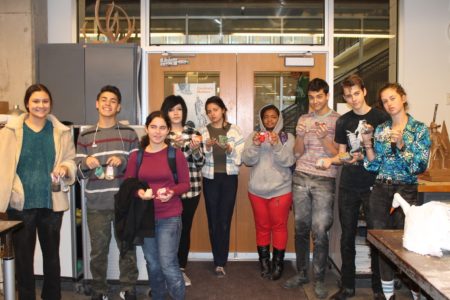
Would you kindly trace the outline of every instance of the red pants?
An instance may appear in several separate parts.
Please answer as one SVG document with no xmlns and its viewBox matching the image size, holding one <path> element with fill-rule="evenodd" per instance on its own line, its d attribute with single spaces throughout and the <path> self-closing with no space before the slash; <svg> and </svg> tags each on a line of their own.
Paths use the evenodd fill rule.
<svg viewBox="0 0 450 300">
<path fill-rule="evenodd" d="M 284 250 L 286 247 L 288 234 L 287 229 L 287 225 L 290 208 L 292 204 L 292 193 L 290 193 L 269 199 L 262 198 L 252 194 L 248 193 L 249 198 L 252 206 L 255 221 L 256 233 L 256 241 L 258 246 L 266 246 L 271 244 L 271 234 L 273 247 L 280 250 Z"/>
</svg>

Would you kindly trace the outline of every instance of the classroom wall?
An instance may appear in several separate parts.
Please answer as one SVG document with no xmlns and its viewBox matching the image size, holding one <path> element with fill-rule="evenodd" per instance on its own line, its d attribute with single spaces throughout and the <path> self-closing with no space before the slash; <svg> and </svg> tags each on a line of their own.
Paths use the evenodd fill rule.
<svg viewBox="0 0 450 300">
<path fill-rule="evenodd" d="M 437 119 L 439 125 L 445 120 L 448 128 L 450 123 L 450 1 L 444 0 L 425 1 L 421 0 L 401 0 L 399 11 L 399 48 L 398 59 L 399 63 L 398 80 L 406 89 L 410 106 L 410 113 L 417 119 L 429 124 L 432 120 L 435 102 L 439 104 Z"/>
</svg>

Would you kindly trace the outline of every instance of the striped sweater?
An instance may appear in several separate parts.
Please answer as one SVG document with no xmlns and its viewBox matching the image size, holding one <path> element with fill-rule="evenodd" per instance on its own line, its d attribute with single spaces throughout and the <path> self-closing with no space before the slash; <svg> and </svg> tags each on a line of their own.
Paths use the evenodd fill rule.
<svg viewBox="0 0 450 300">
<path fill-rule="evenodd" d="M 328 137 L 332 140 L 334 140 L 336 126 L 336 122 L 340 115 L 336 111 L 331 111 L 327 116 L 316 116 L 314 112 L 302 115 L 299 119 L 297 125 L 301 123 L 305 124 L 306 129 L 306 133 L 304 137 L 304 145 L 305 149 L 303 155 L 297 160 L 296 167 L 296 171 L 314 175 L 335 178 L 337 174 L 338 166 L 333 165 L 327 170 L 316 169 L 316 163 L 320 158 L 329 157 L 321 143 L 317 138 L 315 131 L 317 126 L 316 122 L 325 123 L 328 129 Z"/>
<path fill-rule="evenodd" d="M 110 128 L 98 128 L 95 126 L 90 127 L 80 133 L 77 143 L 77 148 L 76 161 L 78 168 L 78 176 L 87 180 L 85 191 L 87 202 L 87 208 L 97 210 L 114 210 L 114 194 L 116 194 L 123 179 L 127 164 L 129 154 L 138 150 L 138 146 L 139 141 L 135 132 L 131 127 L 117 123 L 118 124 Z M 122 162 L 120 166 L 114 169 L 114 180 L 99 179 L 95 174 L 95 169 L 91 170 L 86 166 L 86 160 L 88 156 L 92 156 L 98 159 L 106 172 L 106 162 L 109 157 L 116 156 L 120 158 Z"/>
</svg>

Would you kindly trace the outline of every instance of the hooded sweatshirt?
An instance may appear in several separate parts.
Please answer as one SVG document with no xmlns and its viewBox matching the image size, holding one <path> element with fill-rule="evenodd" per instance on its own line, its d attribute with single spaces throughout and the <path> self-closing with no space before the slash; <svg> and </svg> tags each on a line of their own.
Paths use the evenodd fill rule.
<svg viewBox="0 0 450 300">
<path fill-rule="evenodd" d="M 291 192 L 292 182 L 292 172 L 290 167 L 295 163 L 295 159 L 293 151 L 295 140 L 294 136 L 289 133 L 281 132 L 283 125 L 283 118 L 280 112 L 277 124 L 272 131 L 279 135 L 279 142 L 272 146 L 267 139 L 257 147 L 253 142 L 253 137 L 257 132 L 252 132 L 246 140 L 242 156 L 242 160 L 246 166 L 252 167 L 251 170 L 248 191 L 253 194 L 262 198 L 269 199 L 286 194 Z M 267 130 L 262 123 L 261 112 L 264 107 L 259 111 L 259 119 L 263 133 Z"/>
</svg>

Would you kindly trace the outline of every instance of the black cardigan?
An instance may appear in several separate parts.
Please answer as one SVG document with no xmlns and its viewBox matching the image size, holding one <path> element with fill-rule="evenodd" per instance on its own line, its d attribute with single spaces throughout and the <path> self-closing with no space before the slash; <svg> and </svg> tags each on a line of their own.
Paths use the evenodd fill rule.
<svg viewBox="0 0 450 300">
<path fill-rule="evenodd" d="M 147 183 L 141 182 L 135 178 L 128 178 L 122 183 L 118 192 L 115 196 L 115 228 L 117 236 L 121 243 L 118 243 L 120 251 L 120 255 L 123 257 L 127 251 L 132 249 L 136 245 L 143 245 L 143 237 L 154 237 L 155 233 L 155 228 L 154 205 L 153 200 L 143 200 L 136 196 L 137 190 L 142 189 L 146 190 L 148 187 Z"/>
</svg>

